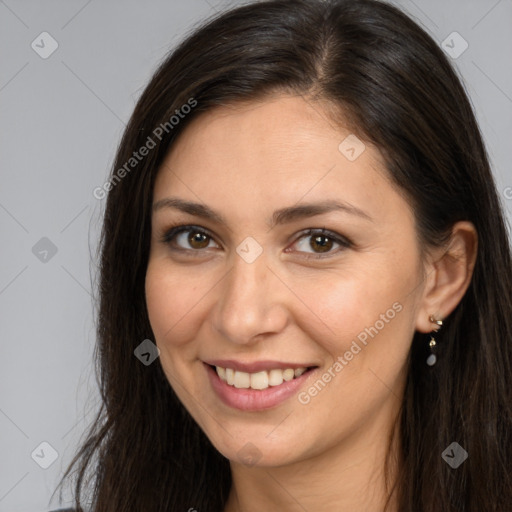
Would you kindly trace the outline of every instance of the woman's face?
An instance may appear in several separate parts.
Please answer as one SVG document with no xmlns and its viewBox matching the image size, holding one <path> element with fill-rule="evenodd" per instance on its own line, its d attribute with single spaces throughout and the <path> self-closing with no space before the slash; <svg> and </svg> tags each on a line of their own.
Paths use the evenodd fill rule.
<svg viewBox="0 0 512 512">
<path fill-rule="evenodd" d="M 405 363 L 415 329 L 423 285 L 422 268 L 413 215 L 408 204 L 387 179 L 378 151 L 328 121 L 319 103 L 309 103 L 302 98 L 282 95 L 258 103 L 218 108 L 195 119 L 180 136 L 159 171 L 154 188 L 151 249 L 146 279 L 146 296 L 149 315 L 164 372 L 177 395 L 219 451 L 229 459 L 250 465 L 277 466 L 312 458 L 364 436 L 372 442 L 383 437 L 400 404 L 405 375 Z M 164 240 L 171 226 L 184 226 L 184 230 Z"/>
</svg>

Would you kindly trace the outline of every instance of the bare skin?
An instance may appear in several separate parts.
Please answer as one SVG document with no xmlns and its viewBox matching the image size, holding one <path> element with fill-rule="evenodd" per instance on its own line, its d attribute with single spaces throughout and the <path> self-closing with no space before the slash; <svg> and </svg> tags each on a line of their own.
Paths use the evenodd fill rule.
<svg viewBox="0 0 512 512">
<path fill-rule="evenodd" d="M 353 512 L 382 511 L 388 494 L 383 465 L 391 431 L 402 398 L 406 372 L 406 360 L 414 332 L 430 333 L 435 327 L 429 320 L 429 314 L 444 320 L 459 303 L 470 282 L 478 242 L 473 225 L 461 221 L 453 227 L 451 244 L 424 254 L 418 244 L 413 212 L 407 201 L 389 181 L 378 151 L 370 145 L 352 162 L 337 147 L 351 133 L 328 121 L 319 104 L 289 95 L 276 95 L 261 102 L 218 108 L 195 119 L 179 137 L 158 173 L 152 204 L 170 196 L 206 205 L 224 218 L 227 225 L 167 206 L 153 212 L 151 249 L 146 278 L 146 296 L 149 315 L 164 371 L 172 387 L 216 448 L 231 461 L 233 484 L 225 512 L 345 510 Z M 296 394 L 273 407 L 257 411 L 243 411 L 224 404 L 213 389 L 203 362 L 217 358 L 247 362 L 273 360 L 316 365 Z M 269 220 L 276 209 L 334 200 L 354 207 L 294 219 L 271 226 Z M 264 251 L 249 264 L 236 250 L 250 236 Z M 193 227 L 166 243 L 160 241 L 173 222 Z M 389 478 L 392 483 L 399 453 L 393 445 Z M 253 451 L 251 464 L 241 459 L 250 443 Z M 310 390 L 326 373 L 328 382 L 315 392 Z M 329 234 L 303 234 L 307 228 L 329 230 Z M 345 362 L 338 372 L 333 367 L 340 356 Z M 355 340 L 361 350 L 347 356 Z M 194 226 L 203 228 L 209 236 L 195 234 Z M 343 246 L 332 235 L 351 241 Z M 393 499 L 389 511 L 397 510 Z M 366 345 L 360 341 L 367 332 Z"/>
</svg>

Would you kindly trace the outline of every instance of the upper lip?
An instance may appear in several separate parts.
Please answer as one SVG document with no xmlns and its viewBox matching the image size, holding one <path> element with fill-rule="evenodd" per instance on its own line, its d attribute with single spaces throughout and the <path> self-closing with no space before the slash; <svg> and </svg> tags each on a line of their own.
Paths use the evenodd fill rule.
<svg viewBox="0 0 512 512">
<path fill-rule="evenodd" d="M 225 368 L 229 368 L 238 371 L 249 373 L 255 373 L 260 371 L 276 369 L 286 369 L 309 368 L 317 365 L 306 363 L 297 363 L 269 360 L 265 360 L 249 362 L 245 362 L 233 360 L 222 360 L 219 359 L 215 360 L 208 360 L 203 362 L 209 365 Z"/>
</svg>

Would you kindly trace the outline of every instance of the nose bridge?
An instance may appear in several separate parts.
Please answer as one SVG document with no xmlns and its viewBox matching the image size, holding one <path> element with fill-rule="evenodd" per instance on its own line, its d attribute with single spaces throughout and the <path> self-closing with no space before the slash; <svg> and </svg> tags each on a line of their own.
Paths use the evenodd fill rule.
<svg viewBox="0 0 512 512">
<path fill-rule="evenodd" d="M 215 327 L 225 338 L 233 342 L 242 344 L 249 343 L 259 334 L 277 332 L 284 327 L 286 320 L 286 314 L 279 298 L 279 291 L 277 284 L 273 282 L 276 278 L 268 267 L 268 260 L 263 253 L 253 261 L 247 260 L 237 254 L 234 258 L 233 265 L 222 285 L 221 296 L 217 304 Z"/>
</svg>

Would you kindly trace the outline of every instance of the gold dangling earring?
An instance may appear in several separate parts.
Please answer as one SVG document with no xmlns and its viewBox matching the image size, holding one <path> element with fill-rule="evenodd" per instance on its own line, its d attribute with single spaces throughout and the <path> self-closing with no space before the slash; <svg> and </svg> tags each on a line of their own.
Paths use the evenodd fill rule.
<svg viewBox="0 0 512 512">
<path fill-rule="evenodd" d="M 436 364 L 437 358 L 437 357 L 435 353 L 436 341 L 433 336 L 431 334 L 431 338 L 429 343 L 430 351 L 431 352 L 426 361 L 427 365 L 432 366 Z M 440 328 L 443 324 L 442 320 L 438 320 L 432 315 L 431 314 L 429 318 L 430 322 L 434 323 Z M 436 333 L 440 329 L 434 329 Z"/>
</svg>

